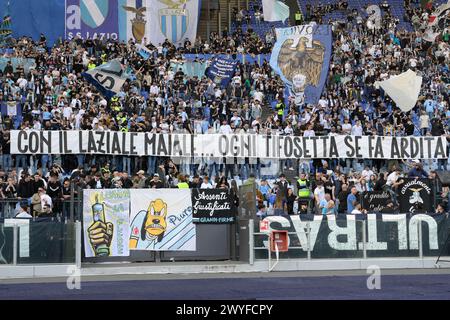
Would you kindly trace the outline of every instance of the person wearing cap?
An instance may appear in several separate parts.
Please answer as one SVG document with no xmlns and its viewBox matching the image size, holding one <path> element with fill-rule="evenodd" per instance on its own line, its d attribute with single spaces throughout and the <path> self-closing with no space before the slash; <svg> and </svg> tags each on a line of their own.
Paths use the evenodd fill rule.
<svg viewBox="0 0 450 320">
<path fill-rule="evenodd" d="M 161 181 L 158 173 L 155 173 L 150 181 L 149 180 L 148 186 L 149 188 L 153 188 L 157 189 L 160 188 L 164 188 L 164 185 L 162 181 Z"/>
<path fill-rule="evenodd" d="M 141 189 L 145 188 L 146 181 L 145 172 L 144 170 L 139 170 L 137 173 L 137 177 L 138 181 L 137 184 L 137 188 Z"/>
</svg>

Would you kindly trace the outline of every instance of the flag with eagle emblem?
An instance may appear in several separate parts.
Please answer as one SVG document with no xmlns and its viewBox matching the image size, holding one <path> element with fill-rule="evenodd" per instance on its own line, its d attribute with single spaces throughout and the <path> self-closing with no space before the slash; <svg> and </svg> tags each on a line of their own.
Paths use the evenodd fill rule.
<svg viewBox="0 0 450 320">
<path fill-rule="evenodd" d="M 327 76 L 331 56 L 332 46 L 332 35 L 331 26 L 327 25 L 316 25 L 311 24 L 292 27 L 276 29 L 277 41 L 272 52 L 270 63 L 273 70 L 278 73 L 290 92 L 290 95 L 295 97 L 296 104 L 308 103 L 309 104 L 316 104 L 320 98 Z"/>
</svg>

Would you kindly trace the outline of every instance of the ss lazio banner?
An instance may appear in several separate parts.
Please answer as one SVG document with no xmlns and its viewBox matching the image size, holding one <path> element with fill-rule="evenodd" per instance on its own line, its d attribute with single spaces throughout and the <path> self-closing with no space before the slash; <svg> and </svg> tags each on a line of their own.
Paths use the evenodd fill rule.
<svg viewBox="0 0 450 320">
<path fill-rule="evenodd" d="M 303 101 L 312 104 L 316 104 L 320 98 L 327 77 L 332 50 L 332 35 L 331 26 L 327 25 L 313 25 L 309 24 L 285 28 L 280 28 L 276 29 L 276 35 L 277 41 L 274 46 L 270 60 L 270 64 L 272 68 L 281 78 L 298 104 Z"/>
<path fill-rule="evenodd" d="M 237 215 L 237 209 L 234 204 L 233 198 L 231 194 L 228 190 L 220 189 L 192 189 L 192 199 L 193 221 L 195 223 L 215 224 L 228 223 L 234 223 Z"/>
<path fill-rule="evenodd" d="M 405 181 L 403 184 L 399 185 L 398 190 L 398 199 L 400 207 L 400 212 L 423 213 L 428 213 L 432 212 L 432 203 L 433 197 L 432 190 L 430 184 L 430 180 L 422 178 L 418 179 L 410 178 L 399 178 Z"/>
<path fill-rule="evenodd" d="M 70 40 L 78 36 L 84 39 L 106 39 L 119 40 L 119 26 L 118 22 L 119 8 L 118 0 L 66 0 L 65 21 L 65 37 Z"/>
<path fill-rule="evenodd" d="M 150 1 L 142 0 L 66 0 L 65 13 L 65 38 L 70 40 L 74 38 L 79 37 L 83 39 L 118 40 L 126 42 L 131 39 L 140 44 L 144 38 L 148 36 L 151 27 L 149 22 L 146 17 L 146 12 Z"/>
<path fill-rule="evenodd" d="M 146 0 L 147 11 L 146 12 L 146 19 L 151 22 L 153 28 L 150 28 L 148 38 L 152 44 L 156 46 L 163 43 L 167 39 L 176 46 L 182 45 L 186 37 L 194 44 L 197 33 L 197 26 L 199 18 L 200 0 Z"/>
<path fill-rule="evenodd" d="M 227 87 L 230 81 L 236 70 L 237 65 L 237 61 L 231 60 L 232 59 L 227 59 L 215 58 L 205 72 L 205 75 L 223 88 Z"/>
<path fill-rule="evenodd" d="M 63 131 L 11 130 L 11 154 L 98 154 L 140 156 L 164 156 L 189 158 L 194 157 L 234 157 L 238 158 L 301 159 L 330 158 L 381 159 L 447 159 L 447 141 L 445 136 L 414 137 L 352 136 L 343 135 L 310 137 L 294 136 L 273 136 L 250 134 L 232 134 L 228 135 L 214 134 L 164 134 L 109 131 Z"/>
</svg>

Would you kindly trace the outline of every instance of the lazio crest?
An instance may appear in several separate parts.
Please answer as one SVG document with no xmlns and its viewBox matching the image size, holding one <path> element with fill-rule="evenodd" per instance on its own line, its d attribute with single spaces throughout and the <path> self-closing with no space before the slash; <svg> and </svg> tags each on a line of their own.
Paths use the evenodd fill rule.
<svg viewBox="0 0 450 320">
<path fill-rule="evenodd" d="M 159 2 L 164 3 L 168 7 L 159 10 L 159 18 L 160 28 L 165 37 L 173 43 L 180 42 L 183 38 L 188 28 L 189 22 L 189 10 L 186 9 L 186 4 L 188 0 L 159 0 Z"/>
</svg>

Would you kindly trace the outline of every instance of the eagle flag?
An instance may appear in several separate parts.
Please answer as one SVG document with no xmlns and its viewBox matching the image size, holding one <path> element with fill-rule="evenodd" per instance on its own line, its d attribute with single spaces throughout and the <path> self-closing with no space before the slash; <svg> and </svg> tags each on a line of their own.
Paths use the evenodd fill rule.
<svg viewBox="0 0 450 320">
<path fill-rule="evenodd" d="M 286 28 L 276 28 L 276 34 L 277 42 L 275 43 L 270 60 L 270 64 L 273 70 L 281 77 L 289 91 L 291 96 L 295 96 L 295 103 L 298 105 L 303 103 L 312 104 L 316 104 L 320 98 L 327 77 L 330 61 L 332 49 L 332 35 L 331 26 L 327 25 L 308 24 Z"/>
<path fill-rule="evenodd" d="M 95 86 L 105 97 L 109 99 L 118 93 L 119 93 L 121 88 L 130 75 L 124 71 L 126 70 L 117 58 L 108 62 L 90 70 L 86 72 L 82 73 L 82 75 L 87 81 Z"/>
</svg>

